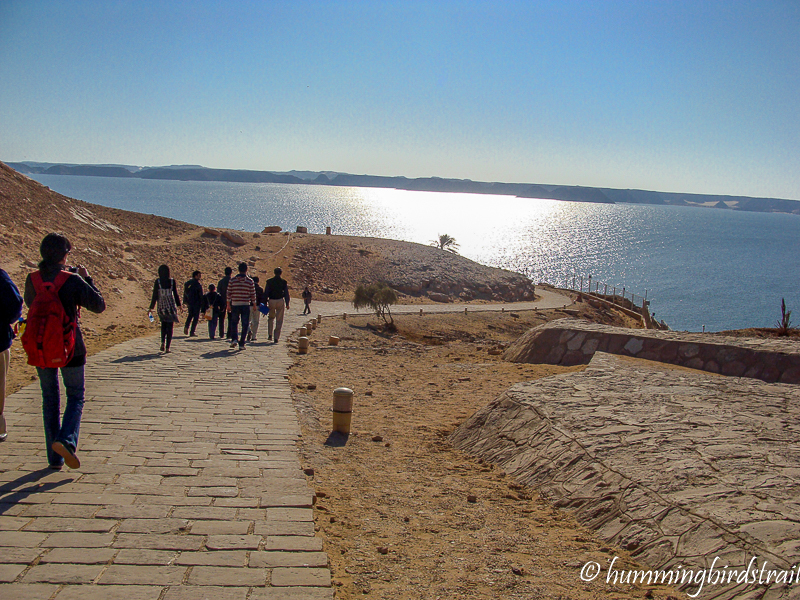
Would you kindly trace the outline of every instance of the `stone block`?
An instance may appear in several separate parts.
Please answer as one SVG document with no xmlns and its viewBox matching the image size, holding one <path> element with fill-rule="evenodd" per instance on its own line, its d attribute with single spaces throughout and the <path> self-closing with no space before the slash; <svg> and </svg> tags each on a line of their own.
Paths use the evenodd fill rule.
<svg viewBox="0 0 800 600">
<path fill-rule="evenodd" d="M 280 567 L 273 569 L 271 577 L 271 585 L 278 587 L 295 587 L 299 586 L 316 587 L 330 587 L 332 582 L 329 569 L 311 568 Z"/>
</svg>

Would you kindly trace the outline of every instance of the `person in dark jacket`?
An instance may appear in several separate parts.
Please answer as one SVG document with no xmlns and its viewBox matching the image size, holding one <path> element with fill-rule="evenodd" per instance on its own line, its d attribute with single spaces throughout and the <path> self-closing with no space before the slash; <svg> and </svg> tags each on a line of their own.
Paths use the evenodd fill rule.
<svg viewBox="0 0 800 600">
<path fill-rule="evenodd" d="M 309 286 L 305 286 L 305 287 L 302 293 L 302 297 L 304 302 L 304 308 L 303 315 L 312 313 L 310 307 L 312 299 L 312 293 Z"/>
<path fill-rule="evenodd" d="M 4 412 L 6 393 L 6 384 L 10 361 L 10 349 L 14 336 L 12 325 L 18 322 L 22 312 L 23 300 L 15 284 L 4 270 L 0 269 L 0 443 L 7 438 L 7 427 Z"/>
<path fill-rule="evenodd" d="M 232 268 L 227 266 L 224 270 L 224 277 L 217 283 L 217 291 L 221 297 L 222 308 L 219 319 L 219 338 L 225 340 L 225 325 L 226 315 L 228 315 L 228 329 L 230 332 L 230 316 L 227 312 L 227 292 L 232 273 Z"/>
<path fill-rule="evenodd" d="M 200 282 L 202 276 L 201 272 L 196 270 L 192 274 L 192 278 L 185 283 L 184 288 L 184 301 L 187 307 L 187 316 L 184 328 L 184 334 L 192 337 L 196 337 L 196 329 L 199 319 L 204 296 L 202 284 Z"/>
<path fill-rule="evenodd" d="M 274 277 L 266 281 L 265 290 L 265 295 L 267 296 L 269 308 L 268 321 L 268 340 L 274 340 L 277 345 L 280 337 L 285 310 L 289 308 L 290 299 L 287 282 L 281 278 L 282 269 L 278 267 L 274 269 Z"/>
<path fill-rule="evenodd" d="M 224 313 L 221 296 L 216 290 L 215 284 L 210 284 L 208 287 L 209 292 L 205 294 L 203 298 L 202 312 L 204 313 L 210 309 L 211 309 L 211 318 L 208 323 L 209 338 L 213 340 L 215 336 L 218 321 L 219 321 L 221 313 Z"/>
<path fill-rule="evenodd" d="M 72 248 L 68 239 L 60 234 L 50 233 L 41 241 L 40 252 L 43 260 L 39 264 L 39 272 L 44 282 L 53 282 L 60 271 L 65 270 L 72 272 L 60 289 L 58 295 L 68 318 L 76 324 L 75 335 L 75 347 L 71 360 L 60 370 L 66 393 L 66 406 L 61 419 L 58 369 L 36 367 L 42 391 L 43 401 L 43 418 L 48 462 L 51 469 L 60 470 L 65 462 L 72 469 L 81 467 L 76 453 L 81 419 L 85 396 L 85 385 L 84 370 L 87 352 L 80 328 L 79 316 L 81 307 L 95 313 L 103 312 L 106 306 L 103 297 L 94 284 L 86 268 L 80 264 L 67 270 L 66 260 Z M 36 290 L 29 274 L 25 282 L 24 299 L 27 306 L 31 306 L 36 296 Z"/>
<path fill-rule="evenodd" d="M 173 335 L 174 323 L 179 321 L 178 310 L 182 305 L 178 294 L 176 282 L 170 275 L 169 266 L 161 264 L 158 269 L 158 277 L 155 281 L 149 311 L 150 315 L 158 303 L 158 314 L 161 324 L 161 352 L 169 353 Z"/>
</svg>

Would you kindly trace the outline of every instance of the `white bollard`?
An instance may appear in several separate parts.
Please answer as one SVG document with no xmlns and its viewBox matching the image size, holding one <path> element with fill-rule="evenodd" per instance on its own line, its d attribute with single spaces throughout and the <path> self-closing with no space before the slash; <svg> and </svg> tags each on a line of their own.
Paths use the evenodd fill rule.
<svg viewBox="0 0 800 600">
<path fill-rule="evenodd" d="M 353 399 L 354 394 L 352 389 L 341 387 L 334 390 L 333 405 L 333 431 L 348 434 L 350 433 L 352 415 Z"/>
</svg>

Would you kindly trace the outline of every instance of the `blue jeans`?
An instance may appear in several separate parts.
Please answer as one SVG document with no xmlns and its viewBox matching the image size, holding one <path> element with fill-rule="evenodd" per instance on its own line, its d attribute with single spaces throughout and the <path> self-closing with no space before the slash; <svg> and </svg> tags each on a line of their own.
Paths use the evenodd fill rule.
<svg viewBox="0 0 800 600">
<path fill-rule="evenodd" d="M 231 320 L 229 327 L 229 336 L 232 341 L 236 341 L 238 336 L 238 343 L 240 347 L 244 347 L 247 334 L 249 328 L 250 314 L 250 305 L 232 305 Z M 238 324 L 241 317 L 242 331 L 240 337 L 238 334 Z"/>
<path fill-rule="evenodd" d="M 58 368 L 37 368 L 43 399 L 42 409 L 48 462 L 52 465 L 63 465 L 63 458 L 51 449 L 52 443 L 58 441 L 74 453 L 77 448 L 81 418 L 85 397 L 84 366 L 60 368 L 61 374 L 66 392 L 67 401 L 62 420 L 60 409 L 60 395 L 58 379 Z"/>
</svg>

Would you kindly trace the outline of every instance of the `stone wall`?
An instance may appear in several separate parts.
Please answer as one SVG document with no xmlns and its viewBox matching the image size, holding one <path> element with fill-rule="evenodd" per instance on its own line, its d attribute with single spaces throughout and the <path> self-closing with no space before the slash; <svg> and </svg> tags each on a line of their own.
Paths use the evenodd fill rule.
<svg viewBox="0 0 800 600">
<path fill-rule="evenodd" d="M 800 563 L 800 417 L 800 387 L 741 378 L 712 377 L 597 353 L 584 371 L 517 384 L 472 417 L 450 436 L 455 447 L 496 465 L 556 505 L 573 511 L 579 521 L 650 567 L 660 569 L 709 567 L 717 556 L 716 567 L 743 568 L 753 556 L 773 568 L 787 569 Z M 791 598 L 784 586 L 733 585 L 706 586 L 699 598 Z M 576 565 L 593 559 L 576 551 Z M 684 590 L 694 594 L 695 586 Z"/>
<path fill-rule="evenodd" d="M 800 383 L 800 342 L 784 339 L 741 338 L 695 333 L 621 328 L 591 323 L 575 319 L 559 319 L 532 329 L 522 336 L 505 351 L 504 358 L 512 362 L 539 363 L 566 365 L 588 364 L 595 352 L 599 351 L 667 363 L 729 376 L 754 378 L 769 382 Z"/>
</svg>

